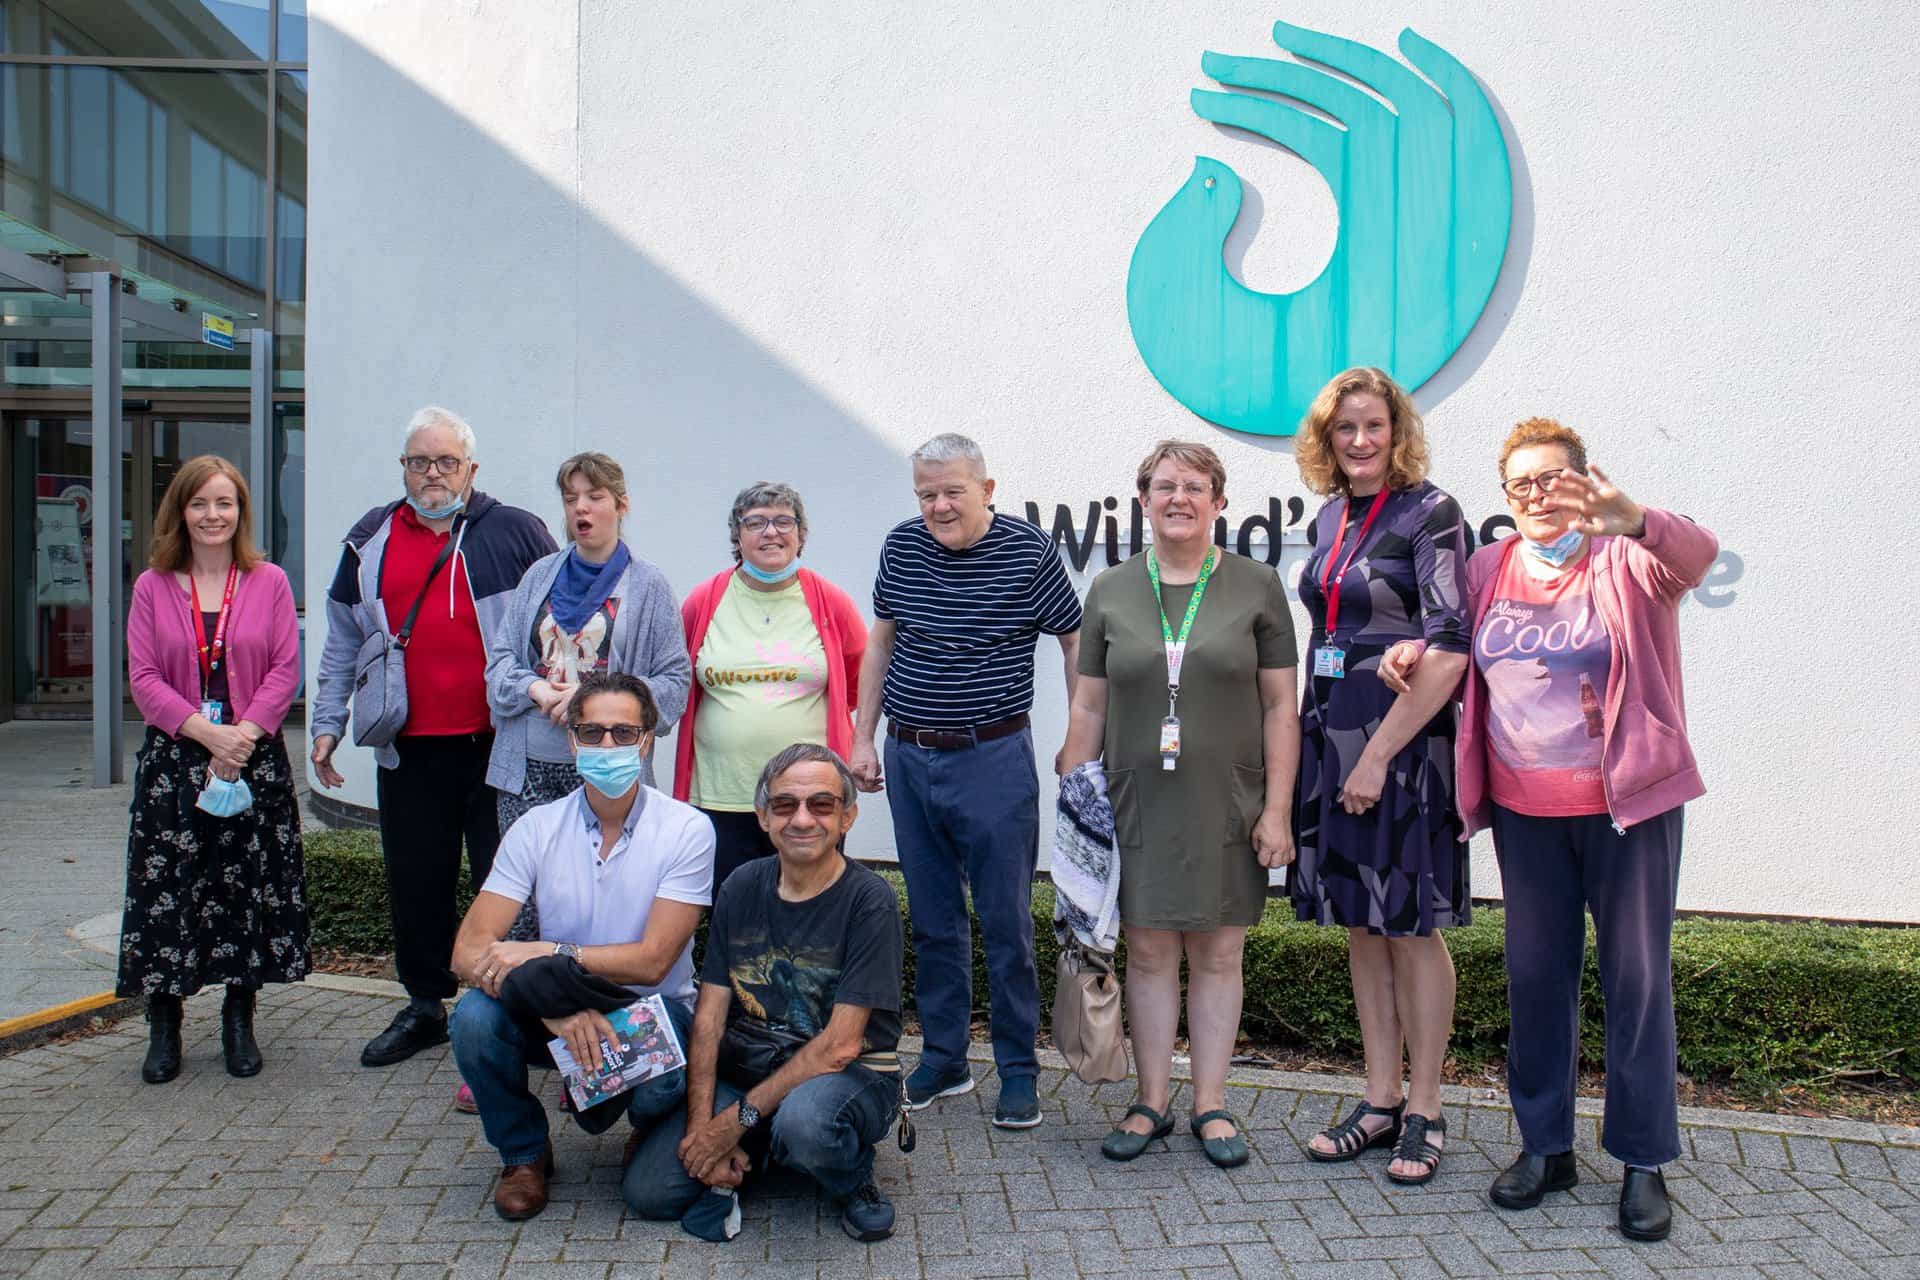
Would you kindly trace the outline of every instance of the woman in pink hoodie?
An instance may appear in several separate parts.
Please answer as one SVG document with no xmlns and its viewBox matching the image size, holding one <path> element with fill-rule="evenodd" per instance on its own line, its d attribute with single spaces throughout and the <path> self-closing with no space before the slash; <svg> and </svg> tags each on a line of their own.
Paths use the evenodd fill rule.
<svg viewBox="0 0 1920 1280">
<path fill-rule="evenodd" d="M 1701 581 L 1719 550 L 1714 536 L 1685 518 L 1638 504 L 1588 461 L 1580 435 L 1548 418 L 1515 426 L 1500 454 L 1502 485 L 1519 535 L 1483 546 L 1467 566 L 1474 656 L 1464 681 L 1464 711 L 1457 741 L 1457 798 L 1467 834 L 1491 826 L 1504 887 L 1511 1027 L 1507 1075 L 1523 1152 L 1494 1182 L 1489 1195 L 1500 1207 L 1523 1210 L 1576 1183 L 1574 1099 L 1586 909 L 1594 917 L 1607 1022 L 1604 1148 L 1627 1166 L 1618 1209 L 1621 1231 L 1636 1241 L 1665 1239 L 1672 1222 L 1660 1166 L 1679 1155 L 1670 942 L 1681 850 L 1682 807 L 1705 791 L 1686 737 L 1677 624 L 1679 599 Z M 1419 656 L 1411 644 L 1382 660 L 1383 680 L 1402 680 Z"/>
</svg>

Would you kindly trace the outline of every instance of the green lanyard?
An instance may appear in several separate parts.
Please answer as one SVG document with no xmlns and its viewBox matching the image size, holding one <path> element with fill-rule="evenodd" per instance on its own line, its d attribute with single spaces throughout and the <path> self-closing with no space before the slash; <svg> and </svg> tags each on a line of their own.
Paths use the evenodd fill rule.
<svg viewBox="0 0 1920 1280">
<path fill-rule="evenodd" d="M 1173 717 L 1178 694 L 1185 650 L 1193 623 L 1216 561 L 1217 548 L 1210 547 L 1194 585 L 1177 638 L 1165 611 L 1156 556 L 1152 548 L 1147 551 L 1147 571 L 1156 598 L 1167 656 L 1169 699 L 1169 718 Z"/>
</svg>

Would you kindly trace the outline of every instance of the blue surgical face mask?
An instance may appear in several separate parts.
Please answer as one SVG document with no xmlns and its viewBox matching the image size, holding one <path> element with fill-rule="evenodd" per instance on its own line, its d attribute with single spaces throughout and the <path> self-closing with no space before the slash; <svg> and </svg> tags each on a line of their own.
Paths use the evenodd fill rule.
<svg viewBox="0 0 1920 1280">
<path fill-rule="evenodd" d="M 250 788 L 244 779 L 226 780 L 210 773 L 208 782 L 196 801 L 196 807 L 216 817 L 229 818 L 244 812 L 251 807 L 253 800 Z"/>
<path fill-rule="evenodd" d="M 643 768 L 640 745 L 631 746 L 577 747 L 575 755 L 575 767 L 582 779 L 608 799 L 617 799 L 627 794 L 639 780 Z"/>
<path fill-rule="evenodd" d="M 429 520 L 447 519 L 459 513 L 466 505 L 466 495 L 461 496 L 441 509 L 432 509 L 423 505 L 409 493 L 405 500 L 421 518 Z"/>
<path fill-rule="evenodd" d="M 795 575 L 800 567 L 800 558 L 796 556 L 784 569 L 770 572 L 762 569 L 743 557 L 740 567 L 748 576 L 759 582 L 767 584 L 775 584 L 786 581 Z"/>
<path fill-rule="evenodd" d="M 1551 543 L 1541 543 L 1521 536 L 1525 551 L 1539 560 L 1555 567 L 1561 567 L 1579 551 L 1586 535 L 1577 530 L 1569 530 Z"/>
</svg>

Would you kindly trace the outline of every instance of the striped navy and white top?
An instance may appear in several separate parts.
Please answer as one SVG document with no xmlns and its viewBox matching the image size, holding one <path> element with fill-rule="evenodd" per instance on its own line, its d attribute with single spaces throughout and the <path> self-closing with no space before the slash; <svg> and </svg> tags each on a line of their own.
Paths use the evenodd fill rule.
<svg viewBox="0 0 1920 1280">
<path fill-rule="evenodd" d="M 998 721 L 1029 711 L 1033 703 L 1035 641 L 1039 634 L 1061 635 L 1079 630 L 1082 608 L 1054 545 L 1037 525 L 997 513 L 982 539 L 958 554 L 941 545 L 917 516 L 892 528 L 883 545 L 873 593 L 874 616 L 896 623 L 895 645 L 884 683 L 883 708 L 890 718 L 913 727 L 968 727 Z"/>
</svg>

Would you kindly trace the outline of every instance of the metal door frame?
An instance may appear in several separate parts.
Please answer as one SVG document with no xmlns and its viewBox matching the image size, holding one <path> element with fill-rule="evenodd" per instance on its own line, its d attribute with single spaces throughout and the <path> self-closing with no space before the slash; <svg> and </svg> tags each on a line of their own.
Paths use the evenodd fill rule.
<svg viewBox="0 0 1920 1280">
<path fill-rule="evenodd" d="M 0 246 L 0 278 L 62 300 L 78 294 L 89 305 L 91 325 L 92 519 L 95 532 L 91 583 L 94 609 L 92 727 L 93 785 L 106 786 L 124 781 L 125 638 L 121 622 L 127 609 L 119 569 L 124 546 L 121 530 L 125 504 L 119 457 L 129 442 L 123 420 L 123 345 L 128 325 L 155 331 L 166 338 L 196 342 L 206 340 L 201 318 L 139 297 L 135 285 L 117 261 L 90 257 L 37 256 Z M 273 339 L 268 327 L 242 327 L 234 316 L 222 316 L 234 324 L 233 344 L 249 347 L 250 389 L 247 404 L 250 444 L 249 486 L 252 491 L 257 532 L 272 529 L 271 491 Z"/>
</svg>

